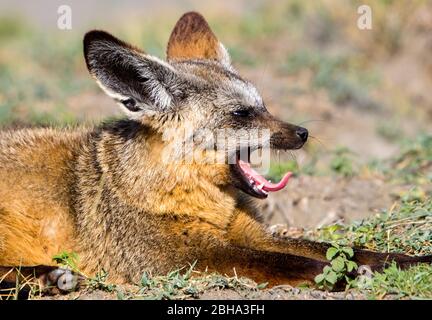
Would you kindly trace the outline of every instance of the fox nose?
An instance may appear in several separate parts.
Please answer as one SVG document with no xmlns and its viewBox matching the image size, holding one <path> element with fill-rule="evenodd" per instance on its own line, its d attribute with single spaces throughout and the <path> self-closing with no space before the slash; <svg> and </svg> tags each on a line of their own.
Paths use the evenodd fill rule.
<svg viewBox="0 0 432 320">
<path fill-rule="evenodd" d="M 307 141 L 308 137 L 308 130 L 304 128 L 301 127 L 296 130 L 296 135 L 301 139 L 303 143 Z"/>
</svg>

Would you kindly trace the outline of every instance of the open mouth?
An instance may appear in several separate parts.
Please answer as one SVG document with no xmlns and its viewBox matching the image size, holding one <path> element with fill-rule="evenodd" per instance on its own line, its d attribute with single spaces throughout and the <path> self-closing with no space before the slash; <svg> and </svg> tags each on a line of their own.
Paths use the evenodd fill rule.
<svg viewBox="0 0 432 320">
<path fill-rule="evenodd" d="M 247 161 L 242 160 L 238 155 L 236 158 L 235 168 L 241 181 L 240 188 L 247 193 L 255 197 L 263 199 L 267 197 L 270 192 L 278 191 L 284 188 L 293 174 L 292 172 L 287 172 L 278 183 L 273 183 L 265 178 L 251 167 L 251 163 Z"/>
</svg>

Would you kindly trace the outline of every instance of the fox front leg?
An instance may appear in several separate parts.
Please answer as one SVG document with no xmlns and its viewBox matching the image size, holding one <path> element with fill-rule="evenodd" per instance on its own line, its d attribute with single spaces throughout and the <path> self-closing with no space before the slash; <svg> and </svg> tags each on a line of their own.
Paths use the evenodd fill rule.
<svg viewBox="0 0 432 320">
<path fill-rule="evenodd" d="M 54 266 L 46 266 L 40 265 L 38 266 L 12 267 L 4 266 L 0 267 L 0 285 L 3 290 L 16 290 L 17 286 L 24 292 L 31 290 L 35 286 L 38 291 L 48 295 L 66 293 L 76 290 L 80 287 L 85 278 L 81 275 L 71 270 Z"/>
<path fill-rule="evenodd" d="M 238 246 L 250 248 L 256 250 L 285 253 L 291 255 L 305 257 L 324 262 L 328 262 L 326 255 L 327 250 L 332 246 L 329 243 L 319 242 L 298 238 L 282 238 L 274 237 L 265 226 L 258 222 L 245 212 L 239 210 L 231 222 L 228 234 L 230 242 Z M 409 256 L 404 254 L 376 252 L 355 247 L 353 248 L 354 254 L 353 260 L 359 265 L 367 265 L 374 271 L 380 271 L 394 261 L 401 269 L 420 263 L 432 263 L 432 255 L 424 256 Z"/>
</svg>

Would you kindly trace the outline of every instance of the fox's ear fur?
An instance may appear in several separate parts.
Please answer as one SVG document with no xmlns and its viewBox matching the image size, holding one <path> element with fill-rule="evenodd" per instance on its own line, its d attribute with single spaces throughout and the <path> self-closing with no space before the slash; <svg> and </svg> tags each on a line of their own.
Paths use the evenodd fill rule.
<svg viewBox="0 0 432 320">
<path fill-rule="evenodd" d="M 182 81 L 177 73 L 169 64 L 149 55 L 103 31 L 89 31 L 84 38 L 84 55 L 88 69 L 105 92 L 119 103 L 130 117 L 137 119 L 145 115 L 150 115 L 171 109 L 175 103 L 176 93 L 181 85 Z"/>
<path fill-rule="evenodd" d="M 196 12 L 188 12 L 181 17 L 175 26 L 170 37 L 167 48 L 167 61 L 175 60 L 179 61 L 184 60 L 201 59 L 217 61 L 230 68 L 231 64 L 229 56 L 226 49 L 218 40 L 210 28 L 208 24 L 202 15 Z"/>
</svg>

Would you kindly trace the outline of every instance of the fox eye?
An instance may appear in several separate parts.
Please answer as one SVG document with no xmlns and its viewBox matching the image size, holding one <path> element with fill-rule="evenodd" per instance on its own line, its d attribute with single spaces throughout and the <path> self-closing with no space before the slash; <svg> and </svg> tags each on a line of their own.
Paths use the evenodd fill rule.
<svg viewBox="0 0 432 320">
<path fill-rule="evenodd" d="M 233 113 L 232 114 L 237 117 L 242 117 L 244 118 L 250 116 L 251 113 L 250 110 L 246 109 L 238 109 L 240 110 L 233 111 Z"/>
</svg>

